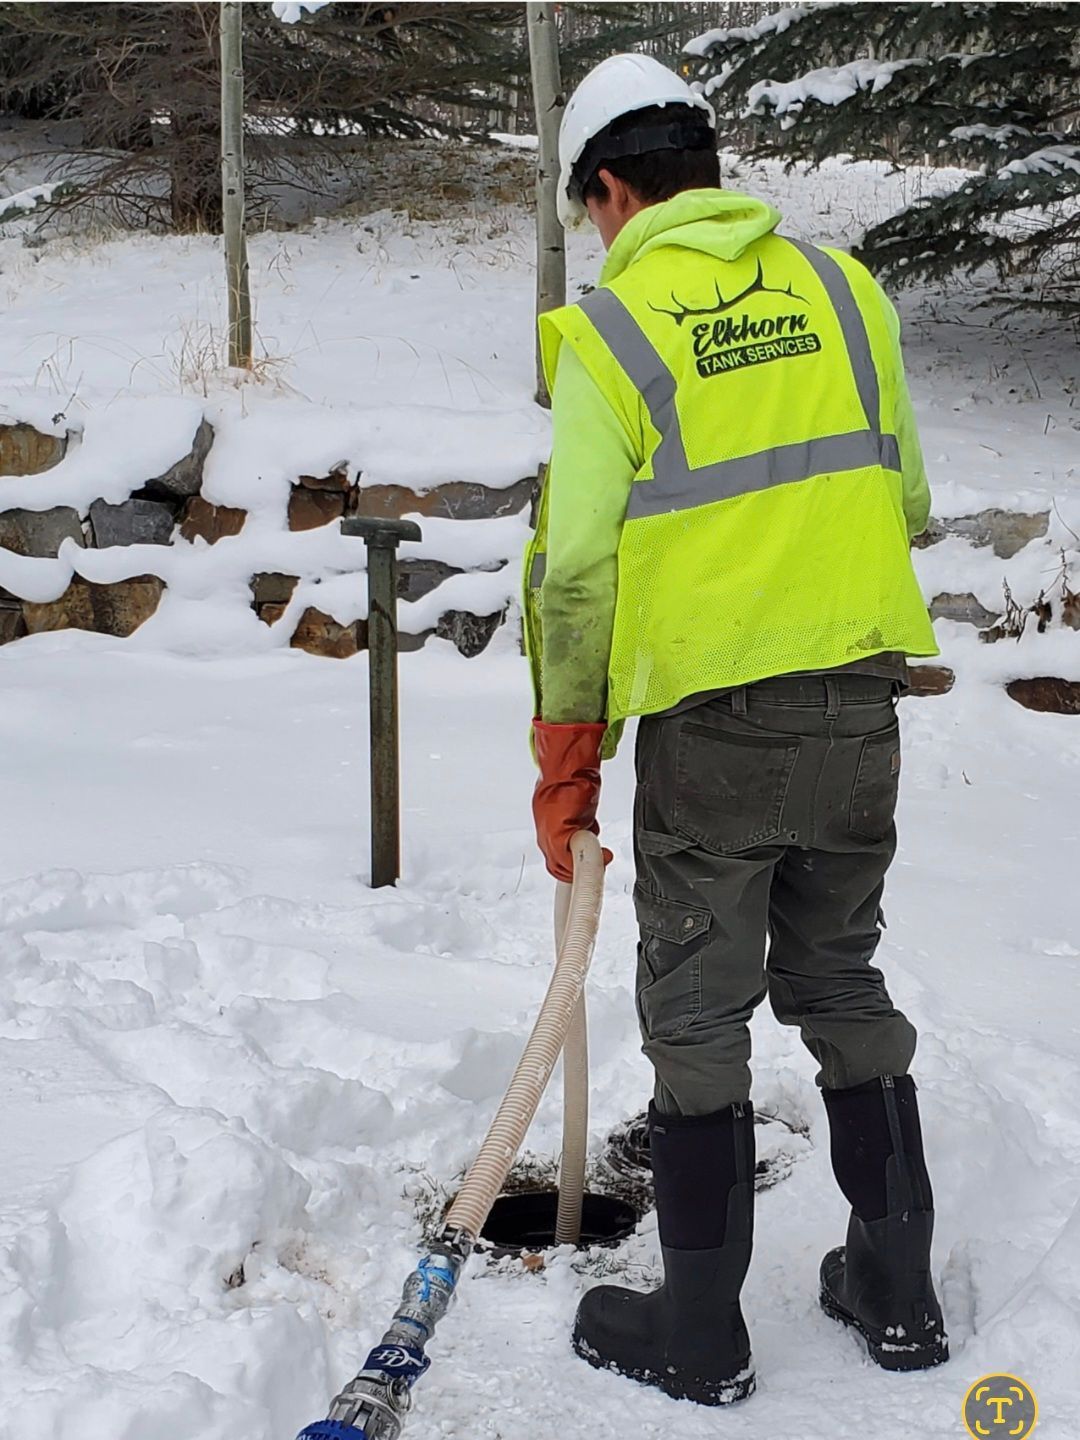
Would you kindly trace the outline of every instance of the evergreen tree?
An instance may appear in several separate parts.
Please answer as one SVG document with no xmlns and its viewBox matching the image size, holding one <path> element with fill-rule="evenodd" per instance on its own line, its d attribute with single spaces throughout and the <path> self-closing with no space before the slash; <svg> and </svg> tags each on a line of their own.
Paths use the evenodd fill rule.
<svg viewBox="0 0 1080 1440">
<path fill-rule="evenodd" d="M 710 31 L 686 46 L 722 122 L 751 125 L 751 156 L 815 163 L 837 154 L 904 164 L 948 163 L 974 171 L 958 188 L 918 200 L 866 232 L 856 253 L 893 280 L 932 279 L 992 263 L 1000 276 L 1042 268 L 1045 283 L 1034 302 L 1080 313 L 1080 5 L 1044 0 L 1040 3 L 851 4 L 843 0 L 775 10 L 749 26 Z"/>
</svg>

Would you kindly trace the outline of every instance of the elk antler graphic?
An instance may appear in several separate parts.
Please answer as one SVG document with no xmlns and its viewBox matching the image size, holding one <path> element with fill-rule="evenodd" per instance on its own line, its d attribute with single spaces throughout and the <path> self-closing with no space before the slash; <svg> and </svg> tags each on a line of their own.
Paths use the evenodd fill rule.
<svg viewBox="0 0 1080 1440">
<path fill-rule="evenodd" d="M 716 304 L 708 307 L 688 308 L 671 293 L 671 298 L 678 310 L 667 310 L 649 303 L 649 308 L 656 313 L 667 315 L 680 327 L 686 319 L 719 314 L 734 307 L 755 293 L 770 293 L 784 295 L 808 304 L 806 298 L 794 292 L 790 283 L 783 289 L 768 286 L 764 284 L 762 262 L 758 259 L 756 278 L 741 292 L 727 301 L 722 297 L 718 281 L 714 282 L 716 294 Z"/>
</svg>

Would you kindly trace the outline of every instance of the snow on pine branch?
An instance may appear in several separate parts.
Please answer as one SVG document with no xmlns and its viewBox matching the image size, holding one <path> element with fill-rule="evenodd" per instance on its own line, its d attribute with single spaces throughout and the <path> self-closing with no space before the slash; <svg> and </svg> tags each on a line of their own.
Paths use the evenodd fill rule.
<svg viewBox="0 0 1080 1440">
<path fill-rule="evenodd" d="M 1066 144 L 1056 144 L 1041 148 L 1024 157 L 1018 158 L 1010 162 L 997 172 L 997 178 L 1004 179 L 1014 175 L 1040 173 L 1056 176 L 1072 171 L 1080 175 L 1080 145 Z"/>
<path fill-rule="evenodd" d="M 786 7 L 764 17 L 752 26 L 713 29 L 689 40 L 683 47 L 683 53 L 704 58 L 716 47 L 753 43 L 774 34 L 781 34 L 811 13 L 846 0 L 821 0 L 816 4 L 803 4 Z"/>
<path fill-rule="evenodd" d="M 305 13 L 314 13 L 326 6 L 331 0 L 294 0 L 294 3 L 287 3 L 287 0 L 278 0 L 270 6 L 276 18 L 283 23 L 291 25 L 298 22 Z"/>
<path fill-rule="evenodd" d="M 1030 136 L 1032 132 L 1026 127 L 1014 124 L 994 126 L 983 124 L 975 124 L 955 127 L 950 130 L 948 138 L 957 141 L 985 140 L 1000 145 L 1007 145 L 1015 136 Z M 947 142 L 944 138 L 939 143 L 944 146 Z"/>
<path fill-rule="evenodd" d="M 836 67 L 822 67 L 789 82 L 761 81 L 752 86 L 747 93 L 747 114 L 764 114 L 770 107 L 781 120 L 781 127 L 785 129 L 792 126 L 808 100 L 816 100 L 825 105 L 836 106 L 865 90 L 876 94 L 887 86 L 898 72 L 912 66 L 921 66 L 928 63 L 925 59 L 914 58 L 891 61 L 878 61 L 864 58 Z"/>
<path fill-rule="evenodd" d="M 62 199 L 76 188 L 72 181 L 61 181 L 52 183 L 40 184 L 8 196 L 0 198 L 0 224 L 23 218 L 39 208 L 50 204 L 54 201 Z"/>
</svg>

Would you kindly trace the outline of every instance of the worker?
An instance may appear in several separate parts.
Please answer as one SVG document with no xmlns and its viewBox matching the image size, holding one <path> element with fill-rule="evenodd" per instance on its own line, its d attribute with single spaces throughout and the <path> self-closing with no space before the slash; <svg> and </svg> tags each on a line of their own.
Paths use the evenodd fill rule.
<svg viewBox="0 0 1080 1440">
<path fill-rule="evenodd" d="M 908 544 L 928 523 L 929 492 L 903 369 L 896 312 L 868 271 L 848 254 L 779 235 L 779 213 L 766 202 L 721 188 L 713 112 L 701 94 L 651 57 L 619 54 L 594 68 L 567 103 L 560 134 L 559 214 L 568 229 L 591 220 L 608 252 L 597 289 L 541 319 L 541 351 L 552 395 L 553 452 L 525 570 L 527 643 L 537 690 L 535 828 L 550 874 L 571 878 L 570 836 L 597 823 L 601 760 L 613 754 L 626 719 L 637 715 L 634 900 L 640 933 L 636 993 L 644 1050 L 656 1073 L 649 1136 L 665 1280 L 650 1295 L 601 1284 L 582 1297 L 572 1343 L 586 1361 L 707 1406 L 749 1396 L 755 1380 L 739 1295 L 752 1253 L 755 1158 L 748 1021 L 766 993 L 779 1022 L 796 1026 L 819 1068 L 836 1179 L 852 1210 L 845 1243 L 821 1264 L 821 1307 L 862 1335 L 873 1360 L 888 1370 L 920 1370 L 948 1359 L 947 1339 L 929 1268 L 933 1205 L 910 1066 L 917 1038 L 873 963 L 881 927 L 883 882 L 894 854 L 900 747 L 895 705 L 906 684 L 906 659 L 938 653 Z"/>
</svg>

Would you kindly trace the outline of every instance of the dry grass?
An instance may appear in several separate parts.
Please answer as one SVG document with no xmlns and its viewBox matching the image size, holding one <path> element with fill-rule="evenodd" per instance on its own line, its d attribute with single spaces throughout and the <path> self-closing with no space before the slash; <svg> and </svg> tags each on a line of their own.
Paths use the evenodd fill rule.
<svg viewBox="0 0 1080 1440">
<path fill-rule="evenodd" d="M 433 141 L 411 142 L 371 142 L 364 152 L 369 167 L 359 187 L 363 197 L 348 204 L 339 212 L 345 218 L 359 218 L 382 209 L 401 210 L 417 221 L 458 223 L 465 217 L 496 219 L 492 212 L 503 206 L 524 207 L 532 202 L 535 163 L 532 153 L 504 147 Z"/>
</svg>

